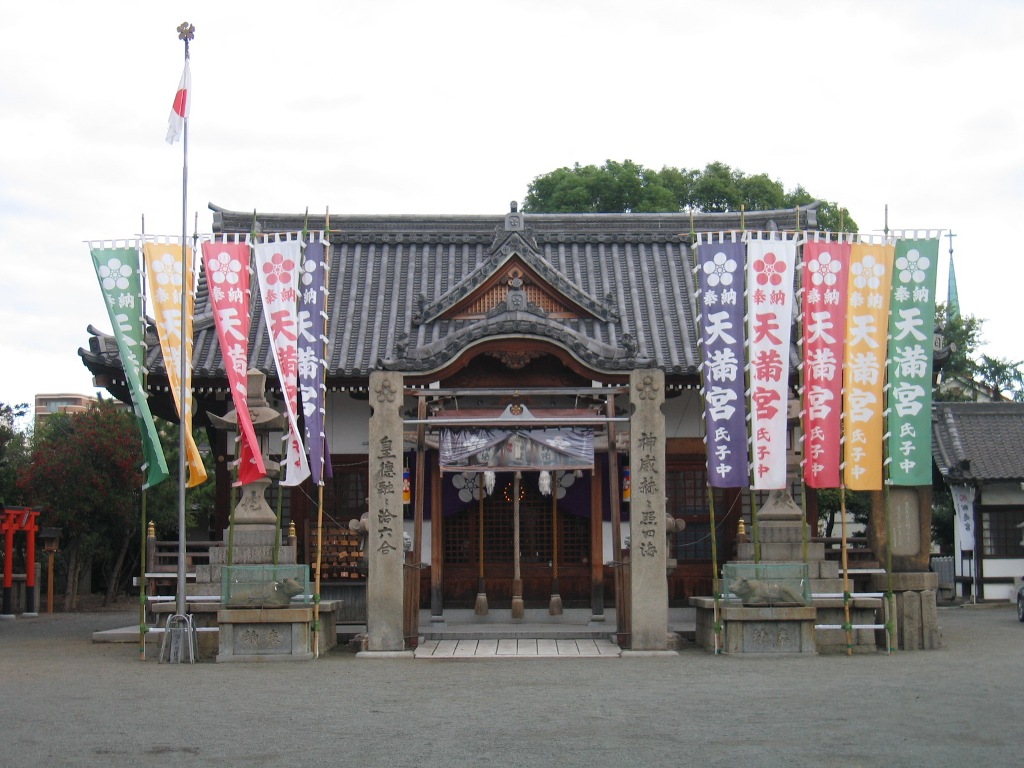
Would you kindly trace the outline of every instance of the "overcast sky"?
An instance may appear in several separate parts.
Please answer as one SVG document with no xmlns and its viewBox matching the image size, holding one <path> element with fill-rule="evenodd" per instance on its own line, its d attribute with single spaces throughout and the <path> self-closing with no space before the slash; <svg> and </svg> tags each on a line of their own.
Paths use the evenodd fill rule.
<svg viewBox="0 0 1024 768">
<path fill-rule="evenodd" d="M 186 19 L 197 28 L 191 51 L 193 97 L 189 134 L 188 229 L 211 230 L 210 202 L 232 209 L 274 212 L 504 214 L 535 177 L 559 167 L 631 159 L 645 166 L 699 168 L 718 160 L 748 174 L 761 173 L 847 207 L 863 233 L 883 230 L 887 204 L 890 229 L 951 229 L 961 310 L 985 318 L 989 354 L 1024 360 L 1020 329 L 1020 257 L 1011 243 L 1024 210 L 1024 113 L 1017 81 L 1024 69 L 1024 3 L 1014 0 L 721 1 L 593 0 L 297 2 L 60 2 L 4 3 L 0 62 L 0 403 L 31 402 L 36 393 L 96 392 L 76 350 L 88 344 L 87 324 L 110 330 L 85 241 L 134 237 L 144 224 L 147 234 L 181 234 L 182 144 L 166 145 L 167 119 L 184 61 L 175 27 Z M 945 301 L 949 239 L 942 238 L 938 298 Z"/>
</svg>

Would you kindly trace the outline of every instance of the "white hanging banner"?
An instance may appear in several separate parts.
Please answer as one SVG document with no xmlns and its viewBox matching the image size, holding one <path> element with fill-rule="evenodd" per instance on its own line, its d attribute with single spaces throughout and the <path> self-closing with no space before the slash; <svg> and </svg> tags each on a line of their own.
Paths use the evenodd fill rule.
<svg viewBox="0 0 1024 768">
<path fill-rule="evenodd" d="M 254 248 L 256 269 L 263 305 L 264 319 L 272 340 L 273 355 L 284 398 L 289 424 L 286 458 L 286 472 L 280 483 L 285 486 L 297 486 L 311 475 L 298 426 L 298 367 L 297 350 L 298 328 L 297 304 L 298 298 L 298 273 L 301 254 L 301 242 L 296 233 L 282 235 L 276 234 L 267 242 L 255 243 Z"/>
<path fill-rule="evenodd" d="M 751 239 L 747 245 L 747 278 L 746 282 L 748 322 L 747 337 L 750 379 L 751 461 L 753 472 L 752 484 L 755 489 L 777 489 L 787 487 L 787 419 L 791 329 L 793 318 L 794 268 L 796 259 L 796 241 L 762 233 L 765 239 Z"/>
<path fill-rule="evenodd" d="M 956 524 L 957 539 L 961 550 L 974 550 L 976 545 L 974 527 L 974 502 L 975 490 L 973 486 L 965 484 L 951 486 Z"/>
</svg>

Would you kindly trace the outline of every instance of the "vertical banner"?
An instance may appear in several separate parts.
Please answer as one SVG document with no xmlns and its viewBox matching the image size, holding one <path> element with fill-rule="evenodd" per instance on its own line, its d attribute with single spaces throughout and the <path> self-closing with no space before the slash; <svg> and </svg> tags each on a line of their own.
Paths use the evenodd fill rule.
<svg viewBox="0 0 1024 768">
<path fill-rule="evenodd" d="M 136 247 L 91 248 L 91 255 L 111 322 L 131 395 L 134 411 L 141 433 L 146 476 L 143 488 L 151 487 L 167 478 L 169 473 L 149 405 L 143 381 L 146 350 L 144 332 L 141 279 L 139 272 L 139 257 Z"/>
<path fill-rule="evenodd" d="M 889 303 L 894 247 L 888 244 L 853 243 L 851 248 L 846 331 L 846 347 L 844 369 L 844 484 L 852 490 L 878 490 L 882 489 L 884 387 Z"/>
<path fill-rule="evenodd" d="M 791 329 L 793 317 L 793 294 L 796 241 L 786 239 L 772 239 L 771 233 L 761 233 L 765 239 L 755 237 L 747 242 L 747 287 L 748 303 L 747 328 L 749 356 L 753 489 L 775 489 L 787 487 L 787 427 Z"/>
<path fill-rule="evenodd" d="M 888 412 L 888 430 L 889 482 L 894 485 L 907 486 L 932 485 L 931 430 L 932 380 L 938 239 L 902 240 L 896 242 L 889 327 Z"/>
<path fill-rule="evenodd" d="M 324 485 L 324 477 L 331 477 L 330 457 L 326 442 L 325 422 L 326 410 L 326 347 L 327 295 L 326 280 L 328 268 L 327 249 L 321 239 L 306 244 L 300 276 L 300 301 L 298 317 L 298 377 L 303 410 L 306 443 L 309 450 L 310 473 L 316 485 Z"/>
<path fill-rule="evenodd" d="M 960 551 L 973 551 L 976 546 L 974 528 L 974 501 L 975 491 L 974 487 L 968 484 L 958 484 L 950 487 L 953 500 L 958 543 Z"/>
<path fill-rule="evenodd" d="M 840 483 L 843 366 L 850 243 L 813 241 L 804 244 L 802 269 L 804 455 L 804 481 L 811 488 L 838 488 Z"/>
<path fill-rule="evenodd" d="M 741 487 L 747 484 L 749 474 L 747 444 L 744 374 L 744 339 L 743 310 L 745 245 L 739 242 L 710 243 L 698 245 L 697 268 L 700 309 L 699 326 L 701 330 L 702 354 L 702 393 L 704 401 L 708 484 L 713 487 Z"/>
<path fill-rule="evenodd" d="M 266 476 L 266 471 L 258 440 L 254 430 L 247 402 L 248 388 L 248 338 L 250 326 L 250 276 L 249 272 L 250 250 L 247 242 L 204 242 L 202 249 L 210 301 L 227 377 L 238 421 L 239 436 L 243 447 L 238 466 L 238 484 L 245 485 Z"/>
<path fill-rule="evenodd" d="M 191 392 L 192 325 L 194 296 L 192 289 L 192 256 L 190 248 L 183 248 L 180 243 L 145 243 L 144 253 L 150 296 L 169 384 L 185 432 L 186 458 L 188 469 L 187 487 L 195 487 L 206 481 L 207 475 L 202 459 L 192 433 L 193 398 Z M 186 306 L 182 307 L 182 262 L 184 258 L 187 271 L 185 290 Z M 181 376 L 183 354 L 185 361 L 183 382 Z M 185 403 L 181 402 L 182 386 L 186 394 Z M 185 339 L 181 339 L 183 323 Z"/>
<path fill-rule="evenodd" d="M 271 241 L 254 244 L 255 263 L 267 327 L 271 337 L 273 354 L 286 408 L 289 424 L 286 454 L 286 473 L 280 484 L 286 486 L 297 486 L 310 475 L 309 469 L 298 426 L 298 369 L 297 348 L 298 330 L 297 325 L 298 271 L 302 246 L 295 233 L 271 235 Z"/>
</svg>

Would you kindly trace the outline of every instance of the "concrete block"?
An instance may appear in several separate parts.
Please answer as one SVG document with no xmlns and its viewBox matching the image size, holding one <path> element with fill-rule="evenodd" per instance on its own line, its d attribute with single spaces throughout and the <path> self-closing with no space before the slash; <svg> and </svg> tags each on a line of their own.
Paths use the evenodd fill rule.
<svg viewBox="0 0 1024 768">
<path fill-rule="evenodd" d="M 922 649 L 921 598 L 920 593 L 912 592 L 902 592 L 896 595 L 897 609 L 901 620 L 899 635 L 900 647 L 906 651 L 918 650 Z"/>
<path fill-rule="evenodd" d="M 936 593 L 930 589 L 920 592 L 921 606 L 922 647 L 926 650 L 935 650 L 941 647 L 942 643 L 941 636 L 941 630 L 938 624 Z"/>
</svg>

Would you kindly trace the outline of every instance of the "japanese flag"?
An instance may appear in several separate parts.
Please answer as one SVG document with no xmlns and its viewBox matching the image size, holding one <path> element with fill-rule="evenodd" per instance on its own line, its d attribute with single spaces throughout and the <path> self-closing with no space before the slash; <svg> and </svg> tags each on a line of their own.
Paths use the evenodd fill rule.
<svg viewBox="0 0 1024 768">
<path fill-rule="evenodd" d="M 190 80 L 190 72 L 188 59 L 186 58 L 185 65 L 168 120 L 168 131 L 166 137 L 167 143 L 172 144 L 178 141 L 184 133 L 184 126 L 189 114 L 191 85 Z"/>
</svg>

